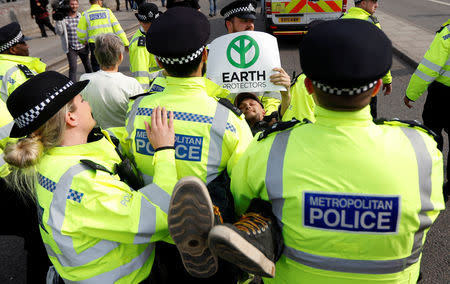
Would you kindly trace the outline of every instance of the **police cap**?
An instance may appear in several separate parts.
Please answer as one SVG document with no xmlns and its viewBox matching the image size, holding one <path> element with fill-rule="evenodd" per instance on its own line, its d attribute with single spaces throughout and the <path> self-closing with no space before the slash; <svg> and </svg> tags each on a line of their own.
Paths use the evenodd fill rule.
<svg viewBox="0 0 450 284">
<path fill-rule="evenodd" d="M 200 12 L 191 8 L 179 7 L 169 9 L 155 20 L 152 24 L 147 33 L 146 40 L 146 46 L 148 51 L 156 56 L 159 61 L 168 64 L 183 64 L 188 63 L 195 59 L 202 54 L 210 34 L 210 25 L 208 19 Z"/>
<path fill-rule="evenodd" d="M 300 46 L 300 64 L 307 77 L 311 79 L 314 85 L 328 94 L 343 95 L 356 95 L 366 91 L 375 86 L 376 82 L 388 72 L 392 64 L 392 43 L 382 30 L 367 21 L 355 19 L 340 19 L 321 23 L 314 27 L 305 37 Z"/>
<path fill-rule="evenodd" d="M 253 0 L 238 0 L 229 4 L 223 8 L 221 9 L 220 14 L 227 20 L 235 16 L 242 19 L 251 19 L 255 20 L 256 18 L 256 12 L 257 2 Z"/>
<path fill-rule="evenodd" d="M 9 24 L 0 28 L 0 53 L 5 51 L 12 47 L 13 46 L 19 43 L 24 42 L 24 36 L 21 31 L 20 25 L 16 22 L 13 22 Z"/>
<path fill-rule="evenodd" d="M 138 13 L 135 13 L 136 18 L 141 22 L 151 22 L 155 19 L 159 17 L 160 13 L 160 12 L 155 4 L 151 3 L 144 3 L 140 5 L 138 9 Z"/>
</svg>

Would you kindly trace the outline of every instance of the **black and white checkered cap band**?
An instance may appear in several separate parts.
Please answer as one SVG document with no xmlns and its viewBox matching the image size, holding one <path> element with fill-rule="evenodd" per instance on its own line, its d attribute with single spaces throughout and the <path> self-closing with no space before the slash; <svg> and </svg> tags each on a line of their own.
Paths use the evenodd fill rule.
<svg viewBox="0 0 450 284">
<path fill-rule="evenodd" d="M 256 12 L 255 7 L 254 9 L 253 5 L 250 4 L 246 7 L 241 7 L 233 9 L 224 14 L 224 18 L 228 18 L 231 14 L 232 15 L 239 13 L 246 12 L 252 13 L 250 12 Z"/>
<path fill-rule="evenodd" d="M 154 15 L 150 10 L 148 13 L 148 15 L 137 14 L 138 19 L 141 21 L 148 21 L 152 19 L 155 19 L 159 17 L 159 14 Z"/>
<path fill-rule="evenodd" d="M 316 81 L 312 81 L 313 85 L 328 94 L 337 95 L 346 95 L 350 96 L 354 95 L 358 95 L 366 91 L 367 91 L 375 86 L 378 80 L 374 81 L 369 84 L 364 86 L 352 88 L 339 88 L 333 87 L 320 83 Z"/>
<path fill-rule="evenodd" d="M 33 122 L 39 115 L 42 110 L 53 100 L 60 94 L 75 83 L 73 81 L 69 81 L 69 82 L 47 98 L 42 102 L 23 114 L 18 117 L 14 119 L 15 123 L 17 124 L 19 128 L 23 128 Z"/>
<path fill-rule="evenodd" d="M 0 47 L 0 52 L 7 50 L 16 44 L 20 42 L 23 36 L 22 32 L 20 31 L 16 37 L 15 37 L 11 40 L 1 46 Z"/>
<path fill-rule="evenodd" d="M 198 50 L 191 54 L 180 58 L 174 58 L 166 57 L 156 56 L 158 60 L 162 62 L 162 63 L 171 64 L 183 64 L 188 63 L 194 60 L 200 55 L 201 55 L 205 47 L 205 46 L 200 47 Z"/>
</svg>

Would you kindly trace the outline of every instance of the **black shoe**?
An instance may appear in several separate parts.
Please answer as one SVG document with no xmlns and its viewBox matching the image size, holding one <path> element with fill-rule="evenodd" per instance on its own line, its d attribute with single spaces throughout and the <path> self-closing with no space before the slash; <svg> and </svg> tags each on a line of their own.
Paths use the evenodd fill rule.
<svg viewBox="0 0 450 284">
<path fill-rule="evenodd" d="M 275 273 L 273 237 L 272 236 L 272 221 L 268 218 L 256 213 L 247 213 L 237 222 L 233 224 L 229 224 L 217 225 L 210 231 L 208 239 L 209 246 L 213 253 L 222 258 L 240 267 L 243 271 L 266 277 L 274 277 Z"/>
<path fill-rule="evenodd" d="M 214 225 L 216 219 L 213 206 L 207 189 L 205 185 L 199 178 L 193 177 L 184 177 L 176 184 L 171 198 L 168 216 L 168 224 L 169 232 L 177 247 L 182 259 L 184 266 L 188 273 L 195 277 L 202 278 L 210 277 L 216 273 L 218 266 L 218 259 L 211 251 L 208 246 L 208 233 Z"/>
<path fill-rule="evenodd" d="M 214 15 L 210 13 L 209 16 L 209 17 L 213 17 Z"/>
</svg>

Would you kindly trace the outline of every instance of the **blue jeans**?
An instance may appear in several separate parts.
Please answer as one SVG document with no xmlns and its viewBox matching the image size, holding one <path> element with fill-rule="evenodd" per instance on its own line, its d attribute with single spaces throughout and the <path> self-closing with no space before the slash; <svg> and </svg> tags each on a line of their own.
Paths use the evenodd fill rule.
<svg viewBox="0 0 450 284">
<path fill-rule="evenodd" d="M 209 0 L 210 8 L 210 14 L 216 14 L 216 0 Z"/>
</svg>

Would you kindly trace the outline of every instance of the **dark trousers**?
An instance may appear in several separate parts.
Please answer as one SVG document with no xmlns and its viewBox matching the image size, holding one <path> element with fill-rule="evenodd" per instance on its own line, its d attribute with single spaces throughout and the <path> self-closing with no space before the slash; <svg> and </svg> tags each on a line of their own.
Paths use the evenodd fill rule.
<svg viewBox="0 0 450 284">
<path fill-rule="evenodd" d="M 450 105 L 450 87 L 435 81 L 429 85 L 427 98 L 424 107 L 422 115 L 423 121 L 425 125 L 435 132 L 437 136 L 436 140 L 438 149 L 443 150 L 443 138 L 442 131 L 444 130 L 448 137 L 450 133 L 450 116 L 448 112 L 448 108 Z M 447 179 L 450 178 L 449 171 L 449 167 L 447 164 Z M 448 182 L 445 189 L 448 194 Z M 447 159 L 447 163 L 449 162 L 450 154 Z"/>
<path fill-rule="evenodd" d="M 371 114 L 374 120 L 375 119 L 377 118 L 377 96 L 373 97 L 372 96 L 370 103 Z"/>
<path fill-rule="evenodd" d="M 95 43 L 89 43 L 90 54 L 91 60 L 92 71 L 95 72 L 100 70 L 100 68 L 99 63 L 98 63 L 94 53 L 95 49 Z"/>
<path fill-rule="evenodd" d="M 24 239 L 24 248 L 26 252 L 26 263 L 22 264 L 26 267 L 26 273 L 27 283 L 45 283 L 46 276 L 48 269 L 51 264 L 48 257 L 40 235 L 37 208 L 35 202 L 30 198 L 23 199 L 17 192 L 6 186 L 4 180 L 0 178 L 0 212 L 2 219 L 0 229 L 0 235 L 5 236 L 16 236 Z M 0 274 L 0 283 L 15 283 L 12 279 L 17 278 L 13 271 L 4 271 L 2 270 Z M 21 253 L 10 248 L 11 252 L 7 252 L 0 251 L 0 267 L 8 267 L 8 263 L 1 263 L 9 253 Z M 8 279 L 4 279 L 3 276 L 9 276 Z"/>
<path fill-rule="evenodd" d="M 45 26 L 47 26 L 55 35 L 55 29 L 51 23 L 49 17 L 45 17 L 47 18 L 40 19 L 36 18 L 36 22 L 38 25 L 41 32 L 42 37 L 47 37 L 47 34 L 45 30 Z"/>
<path fill-rule="evenodd" d="M 92 69 L 91 64 L 89 60 L 89 50 L 87 46 L 85 46 L 85 47 L 79 50 L 75 50 L 69 47 L 69 49 L 67 55 L 69 66 L 69 78 L 74 82 L 76 82 L 77 66 L 77 59 L 79 56 L 81 60 L 85 70 L 85 73 L 92 73 Z"/>
</svg>

